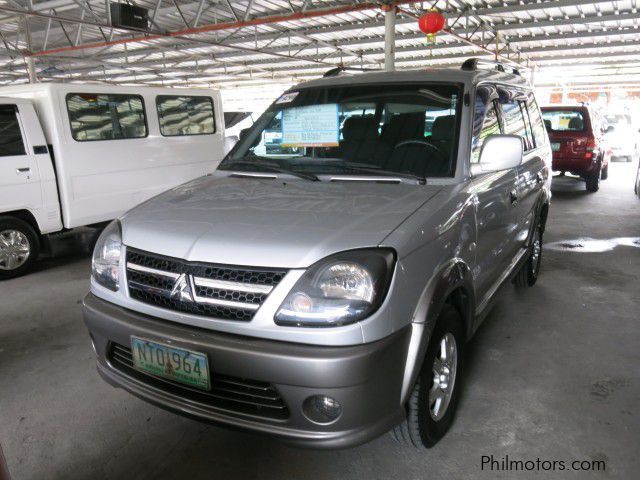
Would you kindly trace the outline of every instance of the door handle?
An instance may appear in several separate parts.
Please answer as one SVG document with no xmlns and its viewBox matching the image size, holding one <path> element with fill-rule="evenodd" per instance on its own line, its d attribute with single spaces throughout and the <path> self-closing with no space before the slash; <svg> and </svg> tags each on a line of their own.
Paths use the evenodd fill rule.
<svg viewBox="0 0 640 480">
<path fill-rule="evenodd" d="M 536 176 L 536 179 L 537 183 L 543 183 L 544 179 L 544 178 L 541 172 L 538 172 Z"/>
<path fill-rule="evenodd" d="M 509 192 L 509 196 L 511 204 L 513 205 L 517 204 L 518 200 L 517 190 L 512 190 Z"/>
<path fill-rule="evenodd" d="M 20 167 L 22 168 L 17 168 L 16 171 L 17 174 L 25 173 L 29 173 L 31 172 L 31 168 L 27 167 Z"/>
</svg>

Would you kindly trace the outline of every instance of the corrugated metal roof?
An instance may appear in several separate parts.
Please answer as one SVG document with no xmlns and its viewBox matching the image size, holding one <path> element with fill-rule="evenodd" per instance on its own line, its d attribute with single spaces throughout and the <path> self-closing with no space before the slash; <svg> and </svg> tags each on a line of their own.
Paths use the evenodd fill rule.
<svg viewBox="0 0 640 480">
<path fill-rule="evenodd" d="M 316 77 L 334 66 L 345 65 L 380 68 L 384 61 L 384 15 L 379 2 L 316 0 L 139 0 L 131 3 L 148 8 L 152 21 L 148 39 L 144 33 L 111 28 L 105 0 L 0 0 L 0 84 L 28 81 L 25 57 L 33 55 L 38 76 L 41 80 L 96 81 L 161 85 L 199 85 L 229 87 L 295 82 Z M 442 0 L 426 2 L 398 2 L 396 64 L 397 69 L 460 65 L 469 56 L 491 56 L 490 50 L 497 48 L 503 57 L 536 70 L 536 81 L 559 84 L 592 82 L 610 78 L 629 83 L 638 82 L 640 62 L 640 15 L 637 0 L 598 1 L 572 0 Z M 414 17 L 435 5 L 445 14 L 451 34 L 440 33 L 435 44 L 428 44 Z M 220 30 L 184 34 L 168 37 L 167 33 L 228 23 Z M 360 10 L 302 18 L 311 13 L 344 7 Z M 589 66 L 572 69 L 571 78 L 564 78 L 558 66 L 579 67 L 587 61 Z M 262 23 L 261 19 L 280 15 L 277 22 Z M 245 21 L 261 24 L 234 24 Z M 599 75 L 591 75 L 594 66 Z"/>
</svg>

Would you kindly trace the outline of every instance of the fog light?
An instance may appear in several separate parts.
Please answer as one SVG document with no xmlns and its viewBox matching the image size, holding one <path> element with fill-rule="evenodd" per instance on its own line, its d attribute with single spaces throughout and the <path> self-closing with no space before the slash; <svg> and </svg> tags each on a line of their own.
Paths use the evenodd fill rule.
<svg viewBox="0 0 640 480">
<path fill-rule="evenodd" d="M 342 412 L 342 407 L 338 401 L 330 397 L 322 395 L 315 395 L 307 398 L 303 403 L 302 409 L 305 416 L 310 420 L 316 423 L 323 424 L 328 424 L 338 419 Z"/>
</svg>

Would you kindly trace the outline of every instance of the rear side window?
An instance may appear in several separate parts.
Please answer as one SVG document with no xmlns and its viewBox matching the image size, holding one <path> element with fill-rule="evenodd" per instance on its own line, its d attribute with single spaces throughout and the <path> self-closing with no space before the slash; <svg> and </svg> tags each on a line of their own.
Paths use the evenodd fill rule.
<svg viewBox="0 0 640 480">
<path fill-rule="evenodd" d="M 547 137 L 543 120 L 541 114 L 532 92 L 529 92 L 527 96 L 527 109 L 536 146 L 545 145 Z"/>
<path fill-rule="evenodd" d="M 8 107 L 4 106 L 0 108 L 0 156 L 10 156 L 25 155 L 26 153 L 21 131 L 17 116 L 15 107 L 12 106 Z"/>
<path fill-rule="evenodd" d="M 161 134 L 164 136 L 176 136 L 203 135 L 215 133 L 215 124 L 213 102 L 210 97 L 194 96 L 157 96 L 156 102 Z"/>
<path fill-rule="evenodd" d="M 545 110 L 542 114 L 546 128 L 555 131 L 584 131 L 586 127 L 586 122 L 584 116 L 580 111 L 560 110 Z"/>
<path fill-rule="evenodd" d="M 95 94 L 73 93 L 66 96 L 66 100 L 73 138 L 77 141 L 86 141 L 109 140 L 142 138 L 147 136 L 148 132 L 143 100 L 141 96 L 120 94 Z"/>
<path fill-rule="evenodd" d="M 528 114 L 526 108 L 526 97 L 520 92 L 513 90 L 509 90 L 499 89 L 499 102 L 502 112 L 502 116 L 503 130 L 505 134 L 520 136 L 523 140 L 524 151 L 528 151 L 534 148 L 533 135 L 528 120 Z"/>
</svg>

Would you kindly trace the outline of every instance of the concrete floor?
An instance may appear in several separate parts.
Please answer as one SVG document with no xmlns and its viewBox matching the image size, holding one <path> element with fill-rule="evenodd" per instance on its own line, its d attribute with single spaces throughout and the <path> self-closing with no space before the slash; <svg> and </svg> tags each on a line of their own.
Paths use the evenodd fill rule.
<svg viewBox="0 0 640 480">
<path fill-rule="evenodd" d="M 604 253 L 546 250 L 541 278 L 535 288 L 517 293 L 510 285 L 502 290 L 498 304 L 469 346 L 465 389 L 453 429 L 437 447 L 427 452 L 402 449 L 386 436 L 358 448 L 335 452 L 298 450 L 266 438 L 216 428 L 164 412 L 102 382 L 97 375 L 87 333 L 81 319 L 80 302 L 87 289 L 90 259 L 82 243 L 70 238 L 58 243 L 58 257 L 40 263 L 37 273 L 0 284 L 0 440 L 14 479 L 183 479 L 340 479 L 509 478 L 638 478 L 640 437 L 640 248 L 622 245 Z M 616 163 L 599 193 L 587 194 L 582 183 L 570 178 L 554 179 L 554 194 L 546 240 L 550 242 L 580 238 L 640 237 L 640 200 L 633 195 L 634 165 Z M 483 454 L 522 460 L 605 460 L 606 473 L 551 472 L 534 474 L 480 470 Z"/>
</svg>

